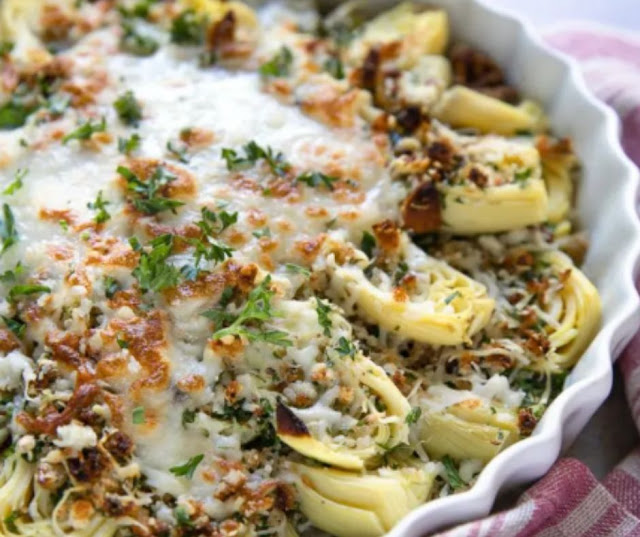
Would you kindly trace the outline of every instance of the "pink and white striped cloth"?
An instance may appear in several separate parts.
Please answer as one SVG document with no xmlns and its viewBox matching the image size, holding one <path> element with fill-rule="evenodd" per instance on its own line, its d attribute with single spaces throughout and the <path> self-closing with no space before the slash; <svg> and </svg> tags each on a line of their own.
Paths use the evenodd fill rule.
<svg viewBox="0 0 640 537">
<path fill-rule="evenodd" d="M 439 533 L 439 537 L 640 537 L 640 447 L 634 450 L 600 483 L 585 465 L 577 460 L 569 458 L 560 459 L 548 474 L 522 495 L 516 506 L 509 510 Z M 595 94 L 614 108 L 621 118 L 623 146 L 632 160 L 640 167 L 640 37 L 590 25 L 572 25 L 546 33 L 545 37 L 551 45 L 577 59 L 581 65 L 586 81 Z M 620 369 L 624 378 L 627 397 L 636 425 L 640 431 L 640 333 L 628 346 L 620 361 Z"/>
</svg>

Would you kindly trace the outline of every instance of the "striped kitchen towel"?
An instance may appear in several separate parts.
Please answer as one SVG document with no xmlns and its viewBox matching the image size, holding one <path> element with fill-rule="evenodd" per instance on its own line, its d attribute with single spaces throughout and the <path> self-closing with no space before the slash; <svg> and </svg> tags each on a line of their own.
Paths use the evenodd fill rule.
<svg viewBox="0 0 640 537">
<path fill-rule="evenodd" d="M 568 458 L 560 459 L 546 476 L 525 492 L 512 509 L 439 533 L 438 537 L 640 537 L 640 448 L 636 448 L 602 482 L 598 481 L 587 467 L 577 460 Z M 580 63 L 587 83 L 595 94 L 615 109 L 621 120 L 622 144 L 631 159 L 640 167 L 640 37 L 593 25 L 577 24 L 548 31 L 544 37 L 554 47 L 574 57 Z M 640 429 L 640 333 L 632 341 L 620 360 L 628 400 L 636 425 Z"/>
</svg>

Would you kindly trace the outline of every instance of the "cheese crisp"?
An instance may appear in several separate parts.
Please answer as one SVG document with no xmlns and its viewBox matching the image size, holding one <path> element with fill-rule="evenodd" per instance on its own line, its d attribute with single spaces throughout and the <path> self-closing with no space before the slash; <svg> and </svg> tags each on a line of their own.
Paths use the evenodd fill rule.
<svg viewBox="0 0 640 537">
<path fill-rule="evenodd" d="M 340 537 L 380 537 L 423 501 L 469 489 L 488 460 L 532 431 L 599 327 L 600 307 L 597 291 L 577 267 L 587 244 L 570 223 L 577 164 L 570 141 L 549 135 L 543 110 L 507 84 L 499 67 L 486 54 L 450 39 L 446 12 L 405 3 L 374 17 L 364 2 L 347 3 L 324 21 L 306 3 L 253 5 L 215 0 L 0 0 L 0 523 L 2 535 L 100 537 L 127 536 L 294 537 L 318 530 Z"/>
</svg>

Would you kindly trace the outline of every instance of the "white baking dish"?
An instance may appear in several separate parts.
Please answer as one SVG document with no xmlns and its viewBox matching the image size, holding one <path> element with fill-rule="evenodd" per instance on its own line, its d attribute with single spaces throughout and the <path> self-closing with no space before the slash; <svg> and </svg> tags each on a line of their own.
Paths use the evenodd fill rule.
<svg viewBox="0 0 640 537">
<path fill-rule="evenodd" d="M 619 123 L 613 112 L 596 100 L 585 86 L 577 67 L 567 58 L 545 46 L 532 30 L 512 15 L 495 9 L 479 0 L 430 0 L 428 4 L 444 7 L 450 16 L 454 37 L 489 53 L 506 71 L 510 80 L 525 94 L 544 103 L 555 133 L 572 138 L 584 169 L 577 200 L 577 221 L 587 231 L 592 243 L 583 269 L 602 293 L 603 319 L 601 330 L 567 380 L 566 388 L 550 407 L 531 437 L 512 446 L 495 458 L 483 471 L 474 487 L 469 491 L 430 502 L 413 511 L 389 533 L 389 537 L 417 537 L 445 526 L 484 516 L 489 512 L 500 489 L 531 481 L 545 474 L 558 457 L 562 448 L 569 445 L 609 394 L 612 377 L 612 363 L 640 325 L 640 304 L 634 286 L 634 275 L 640 250 L 640 227 L 635 210 L 638 171 L 624 155 L 618 141 Z M 396 2 L 375 0 L 368 3 L 372 10 L 387 8 Z"/>
</svg>

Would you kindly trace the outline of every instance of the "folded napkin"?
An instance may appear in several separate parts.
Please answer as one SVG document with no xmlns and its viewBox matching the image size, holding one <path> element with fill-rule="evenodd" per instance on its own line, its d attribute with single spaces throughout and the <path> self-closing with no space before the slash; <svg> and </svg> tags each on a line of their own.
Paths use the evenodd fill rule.
<svg viewBox="0 0 640 537">
<path fill-rule="evenodd" d="M 600 483 L 585 465 L 576 459 L 568 458 L 560 459 L 546 476 L 524 493 L 512 509 L 439 533 L 438 537 L 640 537 L 640 448 L 636 448 Z M 640 37 L 592 25 L 579 24 L 555 29 L 544 34 L 548 43 L 578 60 L 586 80 L 592 91 L 615 110 L 621 119 L 622 144 L 630 158 L 640 167 Z M 620 359 L 620 369 L 624 378 L 626 394 L 636 425 L 640 431 L 640 334 L 637 334 Z"/>
</svg>

